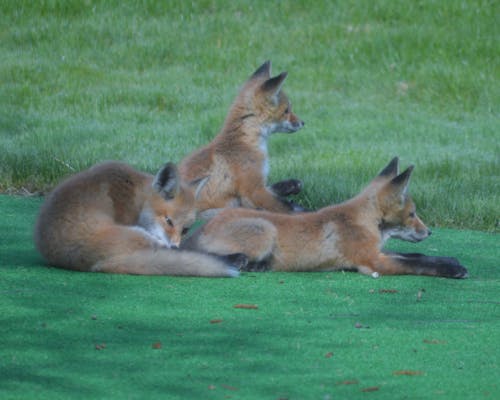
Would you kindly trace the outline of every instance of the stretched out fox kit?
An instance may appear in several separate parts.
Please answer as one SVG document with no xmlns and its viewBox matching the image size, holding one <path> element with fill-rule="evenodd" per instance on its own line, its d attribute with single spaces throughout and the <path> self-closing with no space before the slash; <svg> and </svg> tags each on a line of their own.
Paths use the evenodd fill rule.
<svg viewBox="0 0 500 400">
<path fill-rule="evenodd" d="M 184 248 L 195 249 L 217 254 L 244 253 L 249 259 L 247 270 L 270 269 L 280 271 L 322 271 L 352 269 L 371 276 L 402 274 L 425 275 L 458 278 L 467 278 L 467 271 L 455 258 L 385 252 L 381 250 L 385 241 L 391 237 L 417 243 L 432 234 L 416 214 L 414 203 L 408 194 L 408 186 L 413 166 L 398 174 L 398 159 L 394 158 L 359 195 L 341 204 L 324 208 L 314 212 L 288 215 L 241 208 L 223 210 L 183 244 Z"/>
<path fill-rule="evenodd" d="M 303 183 L 293 178 L 270 187 L 266 187 L 269 168 L 267 141 L 271 134 L 277 132 L 292 133 L 302 128 L 304 124 L 292 111 L 291 104 L 281 87 L 288 73 L 284 72 L 271 78 L 271 65 L 269 61 L 258 68 L 241 89 L 231 107 L 221 130 L 211 143 L 188 156 L 180 163 L 179 170 L 184 181 L 195 181 L 209 176 L 208 182 L 201 191 L 196 203 L 197 207 L 200 211 L 234 207 L 258 208 L 276 212 L 289 212 L 295 210 L 294 205 L 283 198 L 288 195 L 300 192 Z"/>
<path fill-rule="evenodd" d="M 179 245 L 183 229 L 190 226 L 195 220 L 195 194 L 191 188 L 180 182 L 175 165 L 168 163 L 154 176 L 137 171 L 125 164 L 116 162 L 105 162 L 72 176 L 54 189 L 41 208 L 34 232 L 35 243 L 39 251 L 49 264 L 56 267 L 80 271 L 152 275 L 236 276 L 238 265 L 233 265 L 230 261 L 245 261 L 240 258 L 211 256 L 206 254 L 176 250 Z"/>
</svg>

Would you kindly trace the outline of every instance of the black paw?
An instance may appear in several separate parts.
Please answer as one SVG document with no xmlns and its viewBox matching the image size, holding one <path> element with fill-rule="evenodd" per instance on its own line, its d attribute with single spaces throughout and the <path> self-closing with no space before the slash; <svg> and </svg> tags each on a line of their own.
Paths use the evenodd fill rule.
<svg viewBox="0 0 500 400">
<path fill-rule="evenodd" d="M 250 262 L 246 265 L 244 269 L 240 270 L 243 272 L 265 272 L 270 270 L 271 269 L 268 262 L 266 261 L 261 261 L 259 262 Z"/>
<path fill-rule="evenodd" d="M 454 257 L 433 256 L 428 256 L 418 253 L 411 253 L 407 254 L 401 253 L 394 253 L 388 252 L 387 254 L 394 255 L 396 260 L 404 265 L 408 268 L 407 273 L 418 275 L 425 275 L 452 278 L 468 278 L 468 272 L 466 268 Z"/>
<path fill-rule="evenodd" d="M 303 188 L 303 182 L 297 179 L 287 179 L 289 180 L 284 180 L 276 183 L 271 186 L 271 190 L 279 197 L 286 197 L 291 195 L 295 195 L 301 192 Z"/>
<path fill-rule="evenodd" d="M 234 253 L 229 255 L 221 256 L 217 256 L 225 262 L 229 264 L 240 271 L 245 270 L 249 262 L 248 258 L 245 254 L 241 253 Z"/>
<path fill-rule="evenodd" d="M 452 272 L 452 274 L 450 277 L 459 279 L 468 278 L 469 274 L 467 269 L 458 263 L 452 267 L 450 272 Z"/>
<path fill-rule="evenodd" d="M 460 279 L 468 277 L 468 270 L 463 266 L 459 262 L 456 258 L 452 257 L 435 257 L 436 262 L 436 266 L 438 273 L 438 275 L 443 277 Z"/>
</svg>

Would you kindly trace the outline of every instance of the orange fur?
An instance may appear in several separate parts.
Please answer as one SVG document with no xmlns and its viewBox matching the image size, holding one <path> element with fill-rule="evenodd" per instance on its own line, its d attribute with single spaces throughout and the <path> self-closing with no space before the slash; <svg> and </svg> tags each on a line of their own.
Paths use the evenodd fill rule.
<svg viewBox="0 0 500 400">
<path fill-rule="evenodd" d="M 396 157 L 359 195 L 341 204 L 327 207 L 315 212 L 290 215 L 247 209 L 228 209 L 221 212 L 205 225 L 182 246 L 218 254 L 243 253 L 249 257 L 250 267 L 264 264 L 270 269 L 280 271 L 322 271 L 346 269 L 354 269 L 372 276 L 402 274 L 421 274 L 434 276 L 467 277 L 467 270 L 454 259 L 446 257 L 432 257 L 419 254 L 403 254 L 383 252 L 381 247 L 390 236 L 416 242 L 428 237 L 430 232 L 415 212 L 415 206 L 407 191 L 413 166 L 398 175 L 398 161 Z"/>
<path fill-rule="evenodd" d="M 235 272 L 228 264 L 217 258 L 203 254 L 173 250 L 179 246 L 183 229 L 193 223 L 196 215 L 194 194 L 190 188 L 179 182 L 177 170 L 173 164 L 167 164 L 154 176 L 136 171 L 126 164 L 115 162 L 106 162 L 74 175 L 57 186 L 47 198 L 39 213 L 34 235 L 36 247 L 50 265 L 71 270 L 150 275 L 154 274 L 216 276 L 234 276 Z"/>
<path fill-rule="evenodd" d="M 305 124 L 291 111 L 291 104 L 281 88 L 287 74 L 283 73 L 275 77 L 270 77 L 270 62 L 266 62 L 253 74 L 243 87 L 231 107 L 221 130 L 211 143 L 189 155 L 180 164 L 179 171 L 184 181 L 195 181 L 209 176 L 208 182 L 197 199 L 197 207 L 200 211 L 239 206 L 253 208 L 260 208 L 277 212 L 289 212 L 293 210 L 292 206 L 267 187 L 268 164 L 267 139 L 273 132 L 295 132 Z"/>
</svg>

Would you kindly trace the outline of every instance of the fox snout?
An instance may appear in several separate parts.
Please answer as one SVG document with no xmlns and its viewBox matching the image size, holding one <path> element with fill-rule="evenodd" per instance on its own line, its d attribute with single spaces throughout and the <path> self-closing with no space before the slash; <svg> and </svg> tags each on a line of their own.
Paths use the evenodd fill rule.
<svg viewBox="0 0 500 400">
<path fill-rule="evenodd" d="M 429 237 L 432 233 L 423 223 L 421 227 L 407 226 L 391 227 L 393 228 L 383 229 L 383 233 L 384 241 L 388 239 L 389 237 L 411 242 L 419 242 Z"/>
<path fill-rule="evenodd" d="M 303 121 L 294 114 L 292 114 L 289 119 L 283 122 L 282 126 L 283 130 L 281 130 L 285 133 L 292 133 L 297 131 L 301 129 L 305 124 L 305 122 Z"/>
<path fill-rule="evenodd" d="M 432 233 L 418 216 L 415 216 L 415 220 L 414 225 L 412 230 L 414 233 L 413 235 L 415 239 L 414 241 L 417 242 L 421 241 L 425 239 L 431 235 Z"/>
<path fill-rule="evenodd" d="M 413 231 L 409 234 L 407 239 L 406 240 L 414 242 L 419 242 L 425 239 L 431 235 L 432 231 L 427 228 L 422 229 Z"/>
<path fill-rule="evenodd" d="M 293 114 L 293 117 L 295 117 L 295 118 L 291 118 L 291 123 L 294 128 L 294 129 L 298 130 L 302 128 L 305 124 L 306 123 L 297 116 L 298 115 Z"/>
<path fill-rule="evenodd" d="M 176 232 L 170 236 L 169 239 L 169 243 L 168 247 L 171 249 L 178 249 L 180 246 L 181 239 L 181 235 L 178 233 Z"/>
</svg>

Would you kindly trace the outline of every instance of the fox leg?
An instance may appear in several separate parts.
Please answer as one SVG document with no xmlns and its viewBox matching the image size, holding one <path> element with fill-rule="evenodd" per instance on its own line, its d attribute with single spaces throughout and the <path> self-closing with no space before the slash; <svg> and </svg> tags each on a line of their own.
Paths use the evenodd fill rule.
<svg viewBox="0 0 500 400">
<path fill-rule="evenodd" d="M 264 186 L 258 188 L 253 187 L 246 192 L 241 193 L 241 202 L 243 207 L 247 207 L 266 210 L 274 212 L 287 213 L 294 211 L 293 204 L 284 199 L 279 198 L 276 194 L 266 187 Z"/>
<path fill-rule="evenodd" d="M 266 220 L 259 218 L 241 218 L 217 224 L 208 224 L 201 228 L 201 231 L 197 232 L 194 237 L 189 239 L 186 248 L 193 249 L 219 255 L 226 255 L 230 254 L 241 253 L 247 256 L 249 261 L 248 266 L 241 269 L 248 270 L 262 270 L 267 268 L 267 262 L 272 255 L 276 243 L 277 231 L 273 224 Z"/>
<path fill-rule="evenodd" d="M 465 278 L 469 275 L 467 269 L 461 265 L 457 259 L 450 257 L 429 256 L 417 253 L 411 253 L 407 254 L 403 253 L 387 252 L 384 254 L 380 254 L 378 262 L 371 268 L 373 272 L 379 273 L 383 275 L 401 275 L 405 274 L 412 275 L 422 275 L 453 278 Z"/>
<path fill-rule="evenodd" d="M 289 180 L 280 181 L 270 186 L 270 190 L 278 197 L 280 201 L 288 207 L 290 211 L 297 212 L 305 212 L 309 210 L 296 203 L 286 198 L 287 197 L 293 195 L 299 194 L 303 187 L 303 182 L 297 179 L 287 179 Z"/>
<path fill-rule="evenodd" d="M 274 184 L 270 187 L 273 193 L 280 197 L 286 197 L 291 195 L 295 195 L 300 193 L 303 187 L 302 181 L 295 179 L 289 179 L 287 180 L 280 181 Z"/>
</svg>

